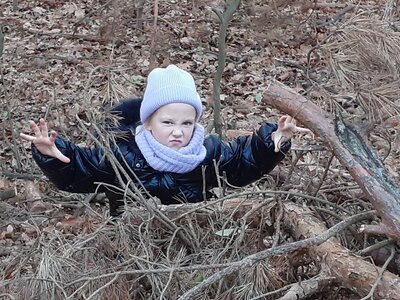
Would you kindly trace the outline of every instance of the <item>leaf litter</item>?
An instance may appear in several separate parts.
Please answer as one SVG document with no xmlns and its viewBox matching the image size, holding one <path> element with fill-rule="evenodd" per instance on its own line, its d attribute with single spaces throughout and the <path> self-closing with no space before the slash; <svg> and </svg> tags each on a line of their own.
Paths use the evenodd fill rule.
<svg viewBox="0 0 400 300">
<path fill-rule="evenodd" d="M 1 58 L 1 96 L 3 133 L 1 140 L 0 157 L 2 190 L 16 185 L 20 193 L 15 198 L 1 201 L 0 246 L 1 291 L 21 299 L 38 297 L 44 299 L 82 298 L 115 299 L 173 299 L 214 273 L 216 265 L 239 260 L 264 248 L 263 243 L 257 243 L 275 230 L 270 222 L 257 221 L 250 224 L 240 224 L 241 220 L 216 210 L 207 212 L 205 219 L 195 213 L 179 221 L 179 225 L 190 230 L 198 251 L 190 254 L 173 233 L 162 227 L 133 204 L 120 220 L 112 224 L 106 222 L 107 208 L 103 200 L 85 204 L 85 195 L 76 195 L 58 191 L 42 175 L 32 160 L 28 144 L 14 140 L 12 132 L 28 131 L 27 120 L 45 116 L 51 123 L 51 128 L 83 145 L 91 143 L 89 136 L 83 133 L 75 117 L 80 115 L 88 124 L 102 120 L 101 112 L 124 98 L 141 96 L 151 66 L 177 64 L 193 72 L 206 109 L 202 121 L 208 123 L 211 117 L 212 79 L 218 63 L 217 51 L 218 23 L 210 8 L 224 6 L 219 1 L 185 2 L 159 1 L 158 29 L 153 28 L 152 3 L 145 3 L 143 15 L 144 29 L 136 29 L 136 2 L 118 1 L 77 1 L 73 3 L 57 0 L 41 1 L 6 1 L 1 7 L 0 26 L 4 35 L 4 47 Z M 281 113 L 262 104 L 262 92 L 266 89 L 265 78 L 274 77 L 314 100 L 328 110 L 335 105 L 345 109 L 350 117 L 365 116 L 373 123 L 380 117 L 370 113 L 398 100 L 398 70 L 391 58 L 399 58 L 398 33 L 373 18 L 378 13 L 374 7 L 365 10 L 369 17 L 358 18 L 354 14 L 340 23 L 331 22 L 339 9 L 285 1 L 250 1 L 243 4 L 229 25 L 227 41 L 227 62 L 222 83 L 222 115 L 229 138 L 234 138 L 243 132 L 250 133 L 264 120 L 276 121 Z M 288 255 L 266 261 L 247 269 L 242 276 L 224 279 L 220 286 L 207 289 L 203 294 L 204 298 L 250 299 L 318 273 L 318 264 L 311 261 L 301 273 Z M 322 177 L 330 154 L 326 149 L 302 152 L 304 148 L 319 143 L 308 136 L 295 140 L 294 150 L 277 170 L 292 177 L 288 179 L 292 189 L 311 193 Z M 382 154 L 394 177 L 400 175 L 399 158 L 398 115 L 387 114 L 393 111 L 390 107 L 382 112 L 388 119 L 374 130 L 375 138 L 370 141 Z M 360 197 L 358 189 L 345 189 L 351 176 L 334 160 L 321 188 L 325 197 L 338 204 Z M 276 188 L 276 175 L 270 175 L 245 189 Z M 203 265 L 210 268 L 157 274 L 148 270 L 190 266 Z M 343 235 L 349 249 L 359 249 L 364 243 Z M 261 213 L 265 219 L 274 219 L 272 206 Z M 290 235 L 282 230 L 280 243 L 291 241 Z M 87 113 L 98 111 L 99 119 L 93 121 Z M 336 299 L 333 293 L 317 299 Z M 330 217 L 325 222 L 331 226 L 336 221 Z M 329 190 L 343 187 L 341 191 L 332 194 Z M 15 151 L 19 152 L 20 162 L 16 161 Z M 372 72 L 374 79 L 366 77 Z"/>
</svg>

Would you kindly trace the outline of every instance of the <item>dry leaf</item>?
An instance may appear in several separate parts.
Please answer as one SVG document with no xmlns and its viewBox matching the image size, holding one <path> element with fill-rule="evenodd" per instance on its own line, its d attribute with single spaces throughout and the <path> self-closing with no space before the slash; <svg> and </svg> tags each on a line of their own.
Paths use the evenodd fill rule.
<svg viewBox="0 0 400 300">
<path fill-rule="evenodd" d="M 0 239 L 8 239 L 12 238 L 14 230 L 13 226 L 12 225 L 8 225 L 6 229 L 6 231 L 2 231 L 0 234 Z"/>
<path fill-rule="evenodd" d="M 84 223 L 84 219 L 82 217 L 78 217 L 67 215 L 69 216 L 67 216 L 56 224 L 56 229 L 65 232 L 76 232 L 82 229 L 82 224 Z"/>
<path fill-rule="evenodd" d="M 34 182 L 30 181 L 25 181 L 25 191 L 26 199 L 29 200 L 39 199 L 41 198 L 40 193 L 38 189 L 38 187 Z"/>
<path fill-rule="evenodd" d="M 39 200 L 34 202 L 33 203 L 30 208 L 30 212 L 45 212 L 47 210 L 52 208 L 51 204 L 47 203 L 42 202 L 44 201 Z"/>
</svg>

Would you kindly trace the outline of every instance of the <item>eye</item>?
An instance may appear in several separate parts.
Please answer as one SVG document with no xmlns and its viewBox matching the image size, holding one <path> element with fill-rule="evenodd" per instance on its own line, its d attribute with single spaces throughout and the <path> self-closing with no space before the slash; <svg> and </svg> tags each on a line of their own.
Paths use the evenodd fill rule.
<svg viewBox="0 0 400 300">
<path fill-rule="evenodd" d="M 189 121 L 187 121 L 183 123 L 183 125 L 188 126 L 189 126 L 193 125 L 193 122 Z"/>
<path fill-rule="evenodd" d="M 167 125 L 171 125 L 173 123 L 170 121 L 163 121 L 162 123 Z"/>
</svg>

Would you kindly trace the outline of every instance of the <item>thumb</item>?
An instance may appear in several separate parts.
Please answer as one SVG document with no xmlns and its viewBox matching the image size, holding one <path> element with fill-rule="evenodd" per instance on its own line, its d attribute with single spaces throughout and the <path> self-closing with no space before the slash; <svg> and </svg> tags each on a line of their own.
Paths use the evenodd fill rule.
<svg viewBox="0 0 400 300">
<path fill-rule="evenodd" d="M 280 151 L 280 147 L 282 142 L 282 133 L 279 131 L 275 131 L 272 135 L 272 139 L 274 143 L 274 150 L 275 152 L 279 152 Z"/>
<path fill-rule="evenodd" d="M 61 161 L 65 163 L 70 163 L 70 159 L 63 154 L 57 149 L 57 151 L 55 157 L 56 158 Z"/>
<path fill-rule="evenodd" d="M 56 158 L 65 163 L 70 163 L 70 159 L 62 154 L 56 157 Z"/>
</svg>

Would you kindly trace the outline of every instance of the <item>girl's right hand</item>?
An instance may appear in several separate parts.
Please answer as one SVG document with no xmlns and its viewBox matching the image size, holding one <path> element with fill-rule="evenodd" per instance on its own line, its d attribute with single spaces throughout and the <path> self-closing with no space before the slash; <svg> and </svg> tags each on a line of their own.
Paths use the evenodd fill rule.
<svg viewBox="0 0 400 300">
<path fill-rule="evenodd" d="M 40 128 L 36 125 L 34 121 L 29 121 L 32 130 L 35 136 L 28 135 L 20 132 L 20 137 L 24 140 L 32 142 L 36 147 L 40 153 L 56 158 L 65 163 L 69 163 L 70 159 L 61 153 L 57 147 L 56 148 L 55 142 L 57 134 L 55 131 L 51 131 L 49 136 L 47 124 L 45 120 L 41 118 L 39 122 Z"/>
</svg>

